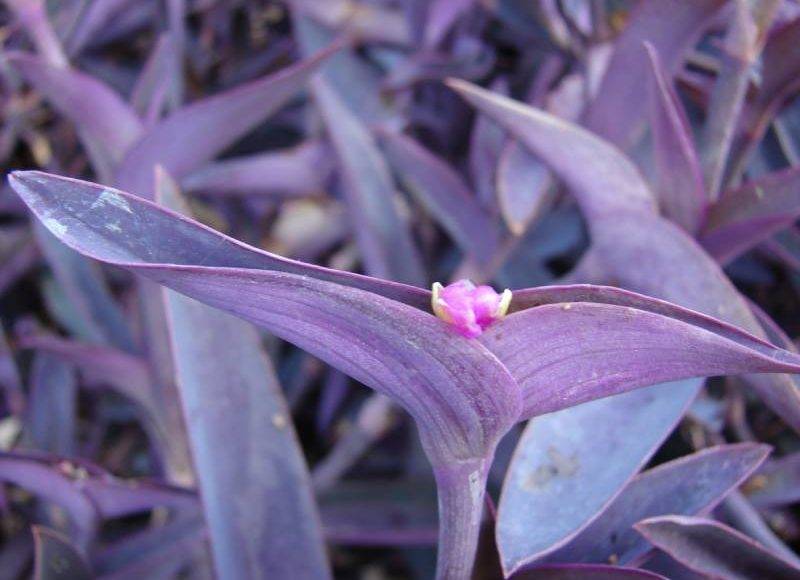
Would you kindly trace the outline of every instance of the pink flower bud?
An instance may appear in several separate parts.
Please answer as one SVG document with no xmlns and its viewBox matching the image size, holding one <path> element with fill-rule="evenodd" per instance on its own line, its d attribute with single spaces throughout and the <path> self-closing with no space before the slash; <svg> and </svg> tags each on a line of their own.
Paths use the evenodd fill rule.
<svg viewBox="0 0 800 580">
<path fill-rule="evenodd" d="M 433 284 L 432 309 L 437 317 L 453 326 L 459 333 L 468 338 L 478 337 L 489 325 L 505 316 L 508 310 L 512 295 L 511 291 L 506 289 L 502 294 L 498 294 L 495 290 L 488 286 L 475 286 L 470 280 L 461 280 L 444 287 L 438 282 Z"/>
</svg>

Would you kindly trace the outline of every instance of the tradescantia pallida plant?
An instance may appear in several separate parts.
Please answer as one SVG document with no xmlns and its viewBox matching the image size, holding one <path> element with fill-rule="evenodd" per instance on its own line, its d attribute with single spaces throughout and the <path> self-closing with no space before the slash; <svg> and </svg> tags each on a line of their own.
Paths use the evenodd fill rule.
<svg viewBox="0 0 800 580">
<path fill-rule="evenodd" d="M 751 373 L 800 373 L 800 356 L 706 315 L 625 290 L 587 285 L 528 288 L 498 295 L 486 288 L 463 283 L 446 287 L 434 286 L 434 293 L 415 287 L 289 260 L 246 245 L 140 197 L 100 185 L 39 172 L 15 172 L 10 178 L 11 185 L 46 228 L 68 246 L 91 258 L 129 270 L 190 297 L 254 323 L 309 352 L 402 405 L 415 420 L 426 454 L 434 469 L 438 491 L 440 519 L 437 578 L 467 579 L 472 569 L 482 511 L 486 478 L 499 440 L 519 421 L 660 382 L 703 376 Z"/>
</svg>

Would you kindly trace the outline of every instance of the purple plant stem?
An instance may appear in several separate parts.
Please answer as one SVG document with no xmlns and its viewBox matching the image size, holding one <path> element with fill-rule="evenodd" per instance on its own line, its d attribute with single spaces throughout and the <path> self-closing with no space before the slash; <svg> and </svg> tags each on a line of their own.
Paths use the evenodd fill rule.
<svg viewBox="0 0 800 580">
<path fill-rule="evenodd" d="M 480 459 L 472 459 L 444 466 L 434 466 L 434 473 L 436 478 L 440 519 L 440 526 L 436 578 L 440 580 L 463 580 L 471 576 L 480 532 L 480 525 L 484 502 L 485 485 L 492 456 Z"/>
</svg>

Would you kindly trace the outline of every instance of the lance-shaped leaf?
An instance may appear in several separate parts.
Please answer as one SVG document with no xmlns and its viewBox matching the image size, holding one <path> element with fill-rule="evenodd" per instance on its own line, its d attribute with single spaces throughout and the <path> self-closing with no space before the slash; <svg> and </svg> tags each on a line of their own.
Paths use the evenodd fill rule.
<svg viewBox="0 0 800 580">
<path fill-rule="evenodd" d="M 537 109 L 456 79 L 449 79 L 447 84 L 482 112 L 492 117 L 535 153 L 547 161 L 551 167 L 568 185 L 586 211 L 602 215 L 620 211 L 655 212 L 655 205 L 653 197 L 643 177 L 633 163 L 623 155 L 612 145 L 580 127 Z M 589 173 L 584 169 L 586 165 L 605 167 L 602 173 Z M 604 195 L 585 195 L 585 191 L 600 192 Z M 547 156 L 543 156 L 542 148 L 549 150 Z"/>
<path fill-rule="evenodd" d="M 276 258 L 257 251 L 136 196 L 84 182 L 34 172 L 17 175 L 15 182 L 36 212 L 57 231 L 63 241 L 99 259 L 126 266 L 154 280 L 264 326 L 366 384 L 397 399 L 424 425 L 441 432 L 430 451 L 447 449 L 455 457 L 468 457 L 470 453 L 482 454 L 483 445 L 516 418 L 519 401 L 515 383 L 493 355 L 475 341 L 465 341 L 430 314 L 397 301 L 350 286 L 326 281 L 326 270 Z M 345 284 L 372 279 L 345 275 L 338 277 Z M 464 421 L 472 427 L 464 431 L 453 426 Z M 341 349 L 340 342 L 353 340 L 352 348 Z M 453 377 L 450 368 L 461 368 L 462 377 Z M 230 288 L 237 288 L 238 299 L 230 299 Z M 389 285 L 389 292 L 406 287 Z M 483 384 L 497 385 L 486 391 Z M 377 363 L 386 356 L 393 361 Z M 371 287 L 385 287 L 381 281 Z"/>
<path fill-rule="evenodd" d="M 459 175 L 442 160 L 410 138 L 396 132 L 382 131 L 380 135 L 389 162 L 408 189 L 425 208 L 432 213 L 463 250 L 481 264 L 486 264 L 492 259 L 500 243 L 500 236 L 496 222 L 487 212 Z"/>
<path fill-rule="evenodd" d="M 791 225 L 800 215 L 800 168 L 790 168 L 785 170 L 759 177 L 736 189 L 725 192 L 711 208 L 701 238 L 704 247 L 720 262 L 727 263 L 777 232 Z"/>
<path fill-rule="evenodd" d="M 611 558 L 623 565 L 632 564 L 648 550 L 648 544 L 632 527 L 641 519 L 668 514 L 693 515 L 709 511 L 756 469 L 769 453 L 768 446 L 746 443 L 711 448 L 656 467 L 636 477 L 604 511 L 599 517 L 562 548 L 547 555 L 547 562 L 604 562 Z"/>
<path fill-rule="evenodd" d="M 313 57 L 259 80 L 186 106 L 151 128 L 130 147 L 116 173 L 116 183 L 134 193 L 152 198 L 152 177 L 155 165 L 161 165 L 177 179 L 182 179 L 187 173 L 200 167 L 236 141 L 285 104 L 299 92 L 319 65 L 339 47 L 335 46 Z"/>
<path fill-rule="evenodd" d="M 147 205 L 148 219 L 140 224 L 159 237 L 168 233 L 174 241 L 170 244 L 172 251 L 181 252 L 181 247 L 191 251 L 183 258 L 177 259 L 177 263 L 185 262 L 188 257 L 197 250 L 196 256 L 202 256 L 203 265 L 275 270 L 309 276 L 373 292 L 427 311 L 430 306 L 431 295 L 429 291 L 402 284 L 316 266 L 284 258 L 246 245 L 167 210 L 153 210 L 151 205 Z M 27 174 L 35 179 L 27 185 L 38 191 L 44 201 L 57 187 L 60 195 L 75 196 L 73 209 L 79 213 L 85 213 L 92 209 L 115 208 L 123 210 L 120 216 L 128 219 L 134 216 L 132 202 L 138 209 L 139 201 L 130 196 L 102 186 L 65 178 L 58 178 L 37 172 Z M 121 222 L 110 221 L 103 226 L 103 235 L 113 234 Z M 47 222 L 58 230 L 57 222 Z M 124 211 L 127 206 L 131 213 Z"/>
<path fill-rule="evenodd" d="M 685 305 L 731 322 L 759 335 L 764 333 L 747 304 L 713 259 L 678 227 L 656 215 L 649 203 L 631 203 L 651 194 L 646 183 L 627 157 L 607 142 L 573 125 L 533 108 L 459 81 L 450 81 L 450 85 L 482 111 L 492 116 L 551 167 L 570 188 L 588 219 L 594 247 L 599 253 L 608 273 L 626 287 Z M 789 376 L 748 378 L 769 406 L 796 429 L 800 430 L 800 394 Z M 579 152 L 580 163 L 573 163 L 575 150 Z"/>
<path fill-rule="evenodd" d="M 191 192 L 199 192 L 213 196 L 270 195 L 281 197 L 292 197 L 312 195 L 318 195 L 323 192 L 334 167 L 331 150 L 319 141 L 310 141 L 292 149 L 268 152 L 245 157 L 240 157 L 206 165 L 201 169 L 186 176 L 182 183 L 184 189 Z"/>
<path fill-rule="evenodd" d="M 689 569 L 712 578 L 737 579 L 767 578 L 777 580 L 797 579 L 800 574 L 800 569 L 764 548 L 743 534 L 716 521 L 700 518 L 680 516 L 664 516 L 643 520 L 636 525 L 636 529 L 652 543 Z"/>
<path fill-rule="evenodd" d="M 480 339 L 506 366 L 519 383 L 523 398 L 523 417 L 535 416 L 646 385 L 691 377 L 740 372 L 771 372 L 767 366 L 779 371 L 785 360 L 785 370 L 791 371 L 795 355 L 709 317 L 659 300 L 608 287 L 580 286 L 555 287 L 519 290 L 517 308 L 526 308 L 510 315 L 500 324 L 490 327 Z M 723 372 L 703 356 L 719 348 L 717 360 L 729 370 Z M 690 352 L 697 340 L 705 343 L 703 354 Z M 705 342 L 707 332 L 726 343 Z M 559 365 L 558 360 L 570 360 L 570 365 Z M 730 348 L 730 358 L 722 353 Z M 755 361 L 762 358 L 766 367 Z M 710 372 L 698 372 L 701 366 Z"/>
<path fill-rule="evenodd" d="M 696 232 L 702 220 L 706 201 L 701 169 L 694 146 L 692 134 L 685 112 L 671 83 L 666 77 L 658 55 L 652 45 L 646 44 L 646 48 L 650 61 L 650 115 L 656 171 L 656 190 L 663 213 L 691 234 Z"/>
<path fill-rule="evenodd" d="M 33 526 L 33 533 L 35 550 L 34 557 L 34 569 L 33 576 L 34 580 L 90 580 L 93 576 L 87 562 L 79 550 L 70 542 L 69 538 L 55 531 L 42 526 Z"/>
<path fill-rule="evenodd" d="M 710 22 L 712 17 L 727 0 L 696 0 L 689 2 L 681 0 L 663 0 L 658 2 L 641 2 L 632 12 L 626 28 L 614 44 L 614 51 L 597 93 L 586 114 L 586 125 L 594 132 L 623 149 L 627 149 L 637 137 L 646 111 L 646 99 L 642 98 L 642 79 L 647 77 L 649 65 L 641 44 L 646 41 L 653 45 L 662 59 L 665 71 L 669 78 L 676 74 L 683 62 L 685 53 L 692 47 Z"/>
<path fill-rule="evenodd" d="M 142 124 L 136 114 L 117 93 L 100 81 L 88 75 L 68 68 L 55 66 L 36 56 L 23 54 L 9 55 L 9 60 L 23 77 L 45 97 L 62 116 L 70 120 L 76 127 L 100 175 L 111 177 L 113 169 L 142 132 Z"/>
<path fill-rule="evenodd" d="M 534 568 L 530 570 L 523 571 L 513 576 L 514 580 L 667 580 L 663 576 L 649 571 L 617 566 L 594 564 L 552 564 Z"/>
<path fill-rule="evenodd" d="M 409 220 L 399 212 L 397 194 L 389 169 L 372 135 L 356 115 L 339 96 L 334 88 L 322 76 L 313 80 L 314 95 L 340 162 L 344 179 L 345 194 L 359 248 L 367 271 L 374 276 L 415 284 L 423 284 L 425 278 L 420 259 L 411 234 Z"/>
<path fill-rule="evenodd" d="M 216 569 L 221 578 L 325 578 L 330 576 L 326 562 L 319 519 L 312 497 L 307 470 L 277 378 L 254 329 L 245 322 L 169 290 L 164 290 L 165 308 L 171 335 L 179 390 L 210 534 Z M 160 203 L 182 213 L 188 213 L 188 208 L 170 179 L 158 171 L 157 198 Z M 230 453 L 231 445 L 238 450 Z"/>
</svg>

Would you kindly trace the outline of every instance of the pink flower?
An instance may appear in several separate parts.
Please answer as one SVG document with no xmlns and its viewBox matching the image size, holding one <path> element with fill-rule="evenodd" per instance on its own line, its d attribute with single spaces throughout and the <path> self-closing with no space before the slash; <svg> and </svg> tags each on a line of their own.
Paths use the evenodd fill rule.
<svg viewBox="0 0 800 580">
<path fill-rule="evenodd" d="M 480 335 L 489 325 L 505 316 L 508 310 L 512 295 L 511 291 L 507 289 L 500 295 L 491 287 L 484 285 L 476 287 L 471 281 L 463 279 L 444 287 L 438 282 L 433 284 L 432 309 L 437 317 L 453 326 L 459 333 L 468 338 L 474 338 Z"/>
</svg>

